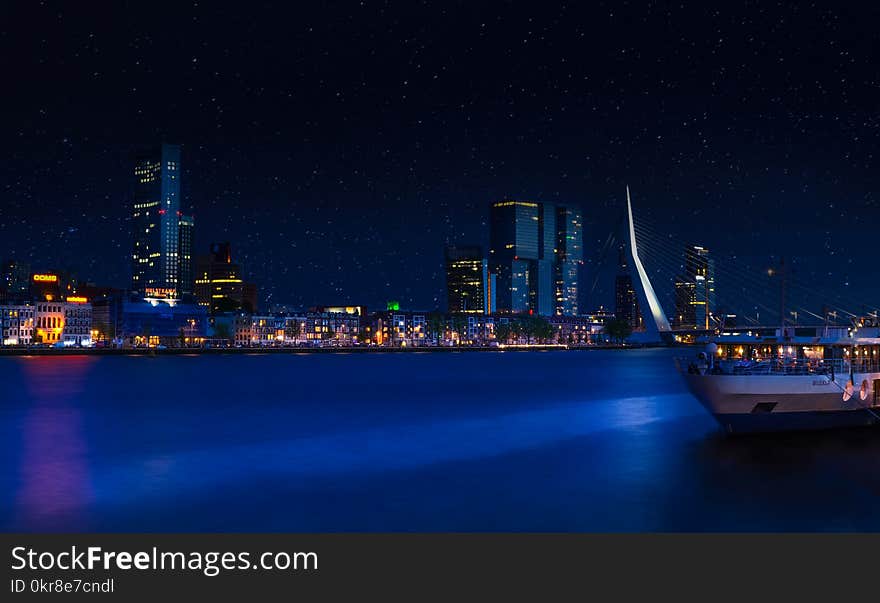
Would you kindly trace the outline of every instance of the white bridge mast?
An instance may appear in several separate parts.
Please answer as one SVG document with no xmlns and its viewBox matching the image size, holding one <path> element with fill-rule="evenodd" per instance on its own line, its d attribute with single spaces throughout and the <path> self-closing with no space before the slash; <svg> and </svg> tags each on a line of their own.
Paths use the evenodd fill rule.
<svg viewBox="0 0 880 603">
<path fill-rule="evenodd" d="M 662 341 L 661 333 L 671 333 L 671 327 L 658 299 L 648 276 L 639 257 L 634 226 L 629 188 L 627 184 L 626 189 L 628 220 L 629 242 L 628 248 L 629 252 L 630 266 L 636 271 L 633 275 L 633 282 L 640 306 L 643 310 L 643 317 L 645 308 L 650 310 L 650 319 L 646 315 L 644 322 L 648 339 L 652 341 Z"/>
</svg>

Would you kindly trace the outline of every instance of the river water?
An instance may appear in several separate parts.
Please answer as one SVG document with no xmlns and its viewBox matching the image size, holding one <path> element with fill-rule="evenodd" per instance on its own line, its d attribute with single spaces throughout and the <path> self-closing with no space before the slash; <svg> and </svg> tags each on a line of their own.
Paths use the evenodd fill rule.
<svg viewBox="0 0 880 603">
<path fill-rule="evenodd" d="M 880 525 L 880 430 L 728 438 L 684 388 L 675 372 L 669 349 L 622 351 L 252 355 L 160 357 L 73 356 L 0 358 L 0 528 L 4 531 L 270 531 L 325 532 L 348 531 L 876 531 Z"/>
</svg>

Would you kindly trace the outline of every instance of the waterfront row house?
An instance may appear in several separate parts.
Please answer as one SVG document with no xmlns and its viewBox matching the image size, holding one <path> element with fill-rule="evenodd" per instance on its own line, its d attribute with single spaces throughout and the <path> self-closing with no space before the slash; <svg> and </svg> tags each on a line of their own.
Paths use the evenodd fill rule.
<svg viewBox="0 0 880 603">
<path fill-rule="evenodd" d="M 39 344 L 50 345 L 61 344 L 69 346 L 87 346 L 92 344 L 92 307 L 89 303 L 47 301 L 29 305 L 0 305 L 0 324 L 3 345 L 26 345 Z"/>
<path fill-rule="evenodd" d="M 423 312 L 401 311 L 388 311 L 375 314 L 371 326 L 369 337 L 372 343 L 393 347 L 424 346 L 429 343 L 427 314 Z"/>
<path fill-rule="evenodd" d="M 62 342 L 67 346 L 88 346 L 92 344 L 92 308 L 91 304 L 82 302 L 72 303 L 69 302 L 62 304 L 63 316 Z"/>
<path fill-rule="evenodd" d="M 31 305 L 5 305 L 0 307 L 0 335 L 2 335 L 2 345 L 30 345 L 32 339 L 34 328 L 34 320 L 35 308 Z"/>
<path fill-rule="evenodd" d="M 244 347 L 257 346 L 278 346 L 328 344 L 348 345 L 356 341 L 360 331 L 361 321 L 360 316 L 346 313 L 309 312 L 284 315 L 241 315 L 234 318 L 233 337 L 235 345 Z"/>
</svg>

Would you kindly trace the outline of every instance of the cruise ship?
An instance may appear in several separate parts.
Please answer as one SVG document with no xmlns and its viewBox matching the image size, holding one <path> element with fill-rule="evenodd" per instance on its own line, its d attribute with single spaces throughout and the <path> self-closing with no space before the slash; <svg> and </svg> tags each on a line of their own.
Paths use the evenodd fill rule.
<svg viewBox="0 0 880 603">
<path fill-rule="evenodd" d="M 716 419 L 727 433 L 741 433 L 794 430 L 811 430 L 880 424 L 880 322 L 875 315 L 865 319 L 854 318 L 851 326 L 794 327 L 786 324 L 782 327 L 716 335 L 700 343 L 698 353 L 691 358 L 676 358 L 678 369 L 691 393 Z M 634 290 L 644 314 L 645 333 L 639 334 L 645 343 L 673 342 L 675 336 L 640 258 L 634 223 L 630 191 L 626 187 L 626 204 L 628 227 L 628 243 L 626 247 Z"/>
<path fill-rule="evenodd" d="M 880 333 L 877 328 L 854 328 L 819 327 L 810 329 L 780 328 L 770 334 L 748 333 L 720 335 L 699 346 L 700 351 L 692 357 L 676 359 L 677 367 L 691 393 L 715 418 L 726 432 L 734 434 L 771 431 L 810 430 L 873 425 L 880 423 Z"/>
</svg>

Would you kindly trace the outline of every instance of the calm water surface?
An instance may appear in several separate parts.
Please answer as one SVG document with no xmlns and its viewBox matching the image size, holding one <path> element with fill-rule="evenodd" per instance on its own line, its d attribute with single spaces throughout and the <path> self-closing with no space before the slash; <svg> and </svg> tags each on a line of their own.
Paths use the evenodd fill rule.
<svg viewBox="0 0 880 603">
<path fill-rule="evenodd" d="M 578 352 L 140 357 L 0 358 L 0 530 L 13 531 L 626 531 L 880 530 L 880 430 L 728 439 L 678 381 L 668 350 Z"/>
</svg>

